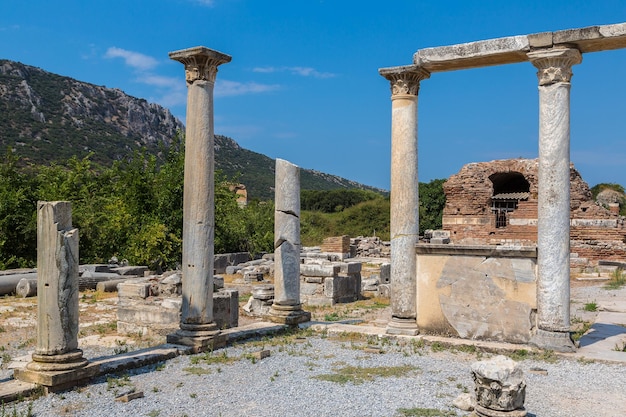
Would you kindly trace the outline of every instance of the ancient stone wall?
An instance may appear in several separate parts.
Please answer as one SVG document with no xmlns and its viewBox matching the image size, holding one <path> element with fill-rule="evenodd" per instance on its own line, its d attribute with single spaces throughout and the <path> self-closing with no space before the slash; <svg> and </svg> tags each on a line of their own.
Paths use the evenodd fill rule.
<svg viewBox="0 0 626 417">
<path fill-rule="evenodd" d="M 513 159 L 467 164 L 456 174 L 450 177 L 443 187 L 446 195 L 446 203 L 443 214 L 443 229 L 451 232 L 451 243 L 486 244 L 499 244 L 514 243 L 531 244 L 537 242 L 537 231 L 538 159 Z M 571 252 L 595 265 L 599 259 L 624 259 L 626 255 L 626 230 L 623 217 L 607 208 L 593 201 L 589 187 L 572 164 L 570 170 L 571 228 Z M 528 183 L 527 197 L 518 201 L 516 209 L 508 213 L 506 227 L 496 227 L 496 217 L 492 209 L 492 197 L 494 193 L 494 178 L 496 183 L 498 176 L 515 175 L 521 174 Z"/>
</svg>

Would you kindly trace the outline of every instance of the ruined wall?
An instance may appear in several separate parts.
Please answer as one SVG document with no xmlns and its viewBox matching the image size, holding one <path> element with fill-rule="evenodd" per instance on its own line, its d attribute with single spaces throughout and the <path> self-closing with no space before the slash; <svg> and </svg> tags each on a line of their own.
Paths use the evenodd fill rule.
<svg viewBox="0 0 626 417">
<path fill-rule="evenodd" d="M 436 245 L 420 244 L 416 246 L 417 260 L 417 325 L 423 333 L 448 335 L 470 339 L 494 340 L 515 343 L 527 343 L 536 325 L 536 247 L 509 248 L 490 246 Z"/>
<path fill-rule="evenodd" d="M 533 244 L 537 242 L 537 223 L 538 159 L 513 159 L 467 164 L 456 174 L 450 177 L 443 187 L 446 195 L 446 203 L 443 214 L 443 229 L 450 231 L 451 243 L 494 244 L 512 243 Z M 570 171 L 571 227 L 571 252 L 595 265 L 599 259 L 626 259 L 626 231 L 623 218 L 616 213 L 594 202 L 588 185 L 572 165 Z M 508 214 L 508 223 L 506 227 L 496 228 L 495 215 L 491 209 L 491 199 L 494 194 L 494 186 L 489 177 L 504 173 L 520 173 L 528 183 L 528 199 L 519 201 L 517 209 Z"/>
</svg>

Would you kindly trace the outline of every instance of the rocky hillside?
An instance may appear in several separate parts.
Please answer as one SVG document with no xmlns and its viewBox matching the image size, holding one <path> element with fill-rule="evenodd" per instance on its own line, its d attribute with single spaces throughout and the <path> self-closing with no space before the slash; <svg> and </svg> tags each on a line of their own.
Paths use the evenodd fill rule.
<svg viewBox="0 0 626 417">
<path fill-rule="evenodd" d="M 4 154 L 7 148 L 14 148 L 23 160 L 36 164 L 47 164 L 53 161 L 63 162 L 72 156 L 83 157 L 91 153 L 94 161 L 106 165 L 131 155 L 133 151 L 145 148 L 150 152 L 156 153 L 169 144 L 176 132 L 185 130 L 182 122 L 174 117 L 169 110 L 140 98 L 131 97 L 120 90 L 98 86 L 47 72 L 38 68 L 7 60 L 0 60 L 0 155 Z M 216 168 L 246 185 L 249 198 L 268 199 L 273 197 L 274 175 L 274 160 L 266 156 L 242 148 L 233 140 L 223 136 L 216 136 Z M 302 188 L 317 190 L 344 188 L 362 188 L 377 191 L 383 191 L 335 176 L 308 170 L 302 170 L 301 177 Z"/>
<path fill-rule="evenodd" d="M 146 147 L 150 150 L 156 150 L 161 142 L 167 145 L 178 129 L 184 126 L 166 109 L 142 99 L 132 97 L 117 89 L 111 89 L 79 81 L 47 72 L 38 68 L 6 60 L 0 60 L 0 148 L 14 147 L 21 156 L 36 163 L 64 160 L 73 155 L 82 157 L 94 151 L 93 160 L 103 163 L 109 163 L 131 153 L 135 149 Z"/>
<path fill-rule="evenodd" d="M 273 198 L 274 190 L 275 161 L 267 156 L 242 148 L 233 140 L 224 136 L 216 135 L 215 145 L 216 151 L 216 168 L 222 171 L 227 177 L 235 179 L 246 186 L 249 198 L 257 198 L 263 200 Z M 300 174 L 301 184 L 301 189 L 312 190 L 350 189 L 359 188 L 384 193 L 385 191 L 336 176 L 312 170 L 302 169 Z"/>
</svg>

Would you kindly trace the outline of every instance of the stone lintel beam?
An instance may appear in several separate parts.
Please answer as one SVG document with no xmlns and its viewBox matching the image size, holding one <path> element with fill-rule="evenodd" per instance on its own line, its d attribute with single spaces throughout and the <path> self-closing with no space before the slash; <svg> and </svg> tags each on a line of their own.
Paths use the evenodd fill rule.
<svg viewBox="0 0 626 417">
<path fill-rule="evenodd" d="M 525 54 L 531 50 L 527 37 L 522 35 L 486 40 L 454 45 L 421 49 L 416 52 L 413 57 L 414 64 L 422 67 L 431 72 L 449 71 L 496 65 L 524 62 L 527 58 Z"/>
<path fill-rule="evenodd" d="M 626 23 L 615 24 L 532 34 L 506 37 L 447 46 L 420 49 L 414 54 L 413 59 L 414 64 L 421 67 L 430 72 L 439 72 L 468 69 L 487 66 L 524 62 L 528 60 L 527 53 L 537 49 L 557 47 L 566 47 L 578 49 L 581 53 L 594 52 L 626 48 Z"/>
</svg>

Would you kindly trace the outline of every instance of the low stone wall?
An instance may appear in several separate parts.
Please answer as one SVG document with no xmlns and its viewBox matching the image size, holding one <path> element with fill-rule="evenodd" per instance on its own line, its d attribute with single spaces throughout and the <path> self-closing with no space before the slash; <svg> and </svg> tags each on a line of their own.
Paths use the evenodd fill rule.
<svg viewBox="0 0 626 417">
<path fill-rule="evenodd" d="M 155 334 L 160 335 L 166 335 L 178 329 L 180 321 L 182 304 L 180 271 L 157 276 L 153 276 L 138 280 L 131 280 L 118 284 L 118 294 L 117 327 L 118 333 L 123 334 L 139 333 L 143 335 Z M 222 329 L 238 326 L 238 290 L 215 288 L 213 295 L 213 310 L 214 320 L 218 327 Z M 217 287 L 223 287 L 223 281 L 216 277 L 215 282 Z"/>
<path fill-rule="evenodd" d="M 469 339 L 480 339 L 519 343 L 527 343 L 535 326 L 536 304 L 536 247 L 475 246 L 420 244 L 416 246 L 417 266 L 417 323 L 422 333 L 443 334 Z"/>
</svg>

